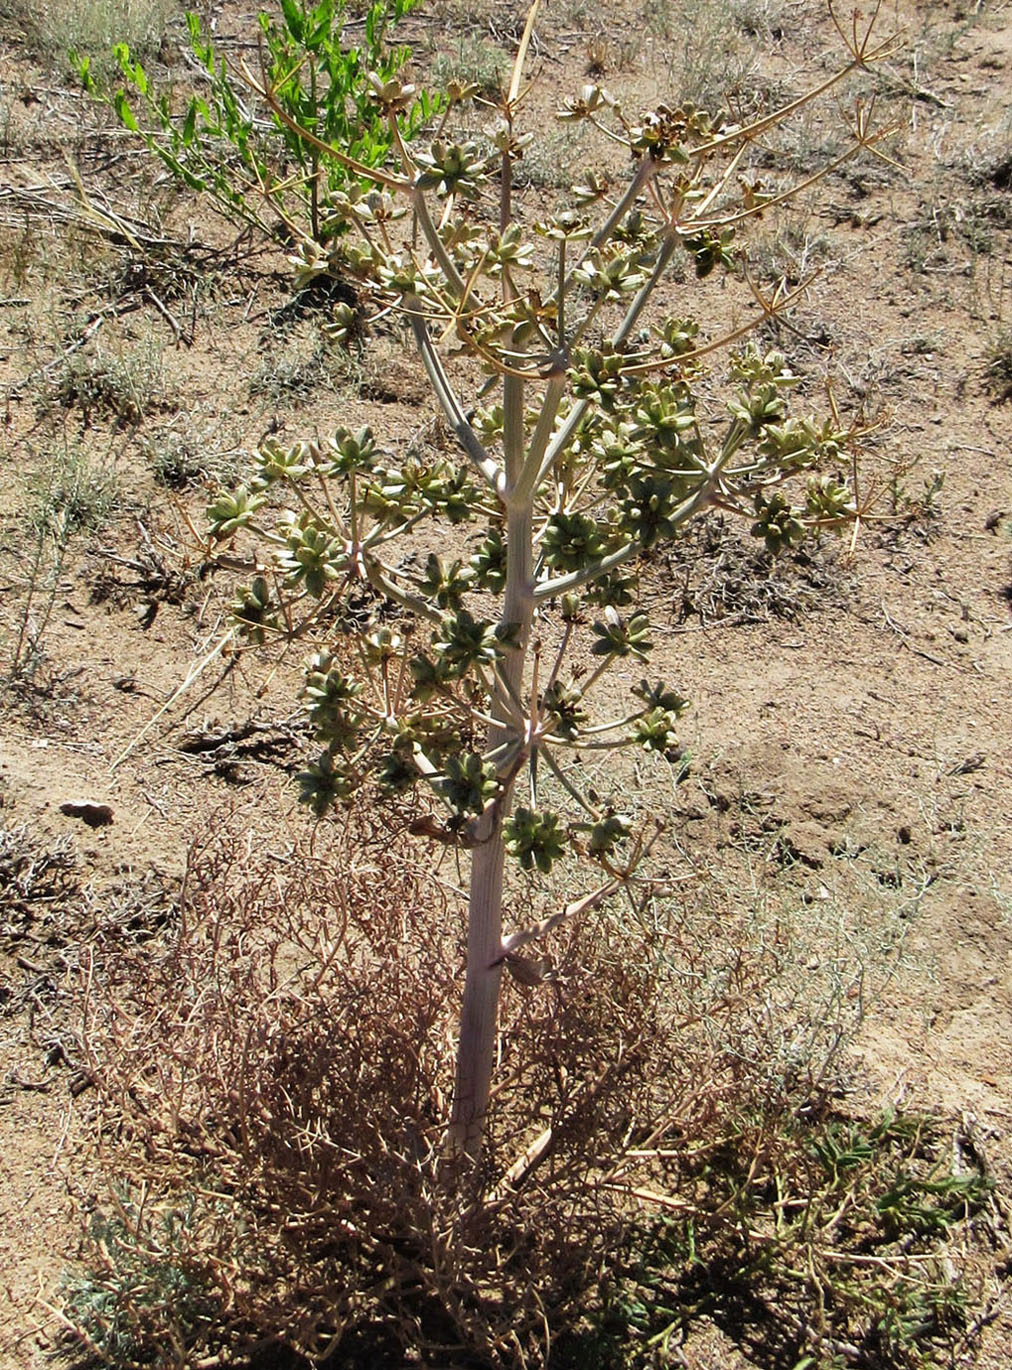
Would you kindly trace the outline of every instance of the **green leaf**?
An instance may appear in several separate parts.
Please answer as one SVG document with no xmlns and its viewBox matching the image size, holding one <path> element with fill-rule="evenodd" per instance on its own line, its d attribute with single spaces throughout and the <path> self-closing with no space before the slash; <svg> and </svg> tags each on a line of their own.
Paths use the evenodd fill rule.
<svg viewBox="0 0 1012 1370">
<path fill-rule="evenodd" d="M 235 492 L 221 492 L 213 503 L 207 507 L 206 511 L 212 537 L 218 541 L 223 541 L 233 536 L 239 529 L 247 526 L 264 501 L 264 495 L 257 493 L 252 494 L 244 487 L 239 487 Z"/>
<path fill-rule="evenodd" d="M 204 191 L 207 187 L 207 182 L 187 167 L 167 149 L 155 145 L 152 149 L 164 164 L 189 188 L 199 192 Z"/>
<path fill-rule="evenodd" d="M 566 835 L 559 818 L 553 811 L 540 812 L 520 805 L 504 826 L 503 835 L 507 850 L 518 859 L 522 868 L 528 870 L 535 869 L 547 875 L 555 861 L 565 854 L 566 846 Z"/>
<path fill-rule="evenodd" d="M 617 657 L 631 656 L 646 657 L 653 645 L 649 637 L 649 622 L 645 613 L 636 613 L 625 621 L 612 606 L 607 606 L 603 619 L 595 622 L 592 626 L 597 639 L 591 647 L 591 653 L 596 656 Z"/>
<path fill-rule="evenodd" d="M 628 816 L 609 810 L 605 816 L 589 827 L 588 850 L 592 856 L 607 856 L 612 854 L 619 842 L 626 841 L 632 830 L 632 821 Z"/>
<path fill-rule="evenodd" d="M 321 3 L 308 15 L 309 29 L 303 38 L 304 45 L 308 50 L 314 52 L 318 50 L 326 39 L 330 37 L 333 20 L 333 0 L 321 0 Z"/>
<path fill-rule="evenodd" d="M 462 755 L 453 754 L 447 757 L 445 775 L 435 782 L 436 791 L 460 814 L 481 813 L 487 803 L 498 791 L 499 783 L 494 763 L 486 761 L 477 753 L 466 753 Z"/>
<path fill-rule="evenodd" d="M 140 133 L 140 129 L 125 93 L 118 89 L 113 98 L 113 105 L 117 115 L 124 127 L 133 132 Z"/>
<path fill-rule="evenodd" d="M 185 147 L 189 147 L 193 146 L 195 138 L 197 107 L 195 101 L 191 101 L 183 126 L 182 133 L 182 141 Z"/>
<path fill-rule="evenodd" d="M 277 628 L 277 618 L 273 610 L 270 589 L 265 577 L 257 576 L 250 587 L 239 590 L 231 606 L 231 611 L 241 637 L 252 645 L 261 645 L 266 641 L 267 628 Z"/>
<path fill-rule="evenodd" d="M 93 95 L 96 93 L 96 85 L 91 73 L 91 58 L 88 54 L 80 55 L 72 48 L 68 53 L 68 58 L 73 69 L 80 79 L 83 87 L 86 92 Z"/>
<path fill-rule="evenodd" d="M 304 40 L 305 28 L 305 17 L 303 8 L 293 0 L 280 0 L 285 23 L 290 33 L 297 43 L 302 44 Z"/>
<path fill-rule="evenodd" d="M 296 775 L 296 780 L 300 786 L 299 801 L 309 806 L 318 817 L 323 817 L 333 806 L 350 797 L 355 787 L 355 778 L 330 751 L 322 753 L 318 760 Z"/>
<path fill-rule="evenodd" d="M 542 549 L 545 562 L 554 569 L 567 572 L 581 569 L 602 557 L 607 549 L 596 520 L 585 514 L 560 511 L 550 516 L 543 535 Z"/>
</svg>

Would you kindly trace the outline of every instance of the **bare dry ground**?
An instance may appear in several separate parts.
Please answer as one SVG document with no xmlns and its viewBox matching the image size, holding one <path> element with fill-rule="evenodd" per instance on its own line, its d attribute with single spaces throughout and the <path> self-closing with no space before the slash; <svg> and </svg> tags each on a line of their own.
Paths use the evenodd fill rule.
<svg viewBox="0 0 1012 1370">
<path fill-rule="evenodd" d="M 895 165 L 865 161 L 819 186 L 799 217 L 762 224 L 755 249 L 789 275 L 822 269 L 778 343 L 813 382 L 830 374 L 840 407 L 875 418 L 867 478 L 882 484 L 877 514 L 855 537 L 771 567 L 739 529 L 700 532 L 653 569 L 646 592 L 659 635 L 655 665 L 694 703 L 684 730 L 693 772 L 668 798 L 672 860 L 735 899 L 805 910 L 845 933 L 868 1012 L 847 1061 L 856 1108 L 892 1100 L 936 1112 L 972 1136 L 1005 1193 L 1012 1165 L 1012 750 L 1008 716 L 1012 647 L 1012 197 L 1012 7 L 946 1 L 888 6 L 906 44 L 877 79 L 880 114 L 898 126 L 888 148 Z M 431 438 L 431 415 L 420 372 L 394 333 L 361 361 L 320 349 L 312 319 L 285 319 L 290 292 L 282 258 L 233 237 L 207 210 L 173 188 L 68 78 L 53 41 L 40 45 L 7 4 L 0 92 L 0 389 L 4 399 L 0 504 L 0 625 L 5 683 L 0 712 L 0 1366 L 40 1366 L 59 1337 L 47 1307 L 98 1183 L 78 1161 L 91 1110 L 77 1045 L 77 1008 L 93 942 L 159 934 L 194 832 L 228 812 L 268 842 L 305 829 L 289 779 L 306 750 L 289 665 L 219 654 L 235 576 L 207 563 L 199 538 L 207 492 L 242 469 L 244 455 L 267 431 L 293 438 L 370 421 L 391 445 Z M 819 1 L 575 3 L 551 5 L 538 24 L 531 121 L 539 122 L 594 69 L 631 107 L 690 85 L 698 98 L 730 88 L 786 90 L 834 41 Z M 505 63 L 523 22 L 520 9 L 441 0 L 408 21 L 419 69 L 478 75 Z M 563 129 L 525 169 L 531 208 L 559 193 L 581 151 Z M 1008 1365 L 1012 1315 L 992 1274 L 981 1364 Z M 790 152 L 800 170 L 832 154 L 838 109 L 805 121 Z M 33 536 L 32 518 L 55 502 L 71 519 L 59 558 Z M 683 1362 L 703 1370 L 748 1363 L 728 1344 L 703 1337 Z M 253 11 L 235 2 L 216 7 L 221 34 L 249 35 Z M 179 64 L 175 14 L 159 57 Z M 182 695 L 174 694 L 199 662 L 206 669 Z"/>
</svg>

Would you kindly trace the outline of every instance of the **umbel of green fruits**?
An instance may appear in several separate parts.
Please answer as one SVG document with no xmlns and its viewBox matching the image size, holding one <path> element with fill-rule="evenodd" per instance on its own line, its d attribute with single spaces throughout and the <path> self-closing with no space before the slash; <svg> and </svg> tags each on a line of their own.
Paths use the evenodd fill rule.
<svg viewBox="0 0 1012 1370">
<path fill-rule="evenodd" d="M 747 342 L 747 334 L 786 311 L 804 287 L 762 286 L 749 276 L 744 230 L 772 206 L 787 204 L 800 187 L 758 180 L 751 162 L 757 139 L 887 50 L 854 24 L 842 69 L 786 108 L 743 123 L 684 104 L 628 113 L 603 87 L 587 86 L 560 117 L 587 122 L 628 149 L 628 173 L 615 180 L 590 167 L 577 176 L 568 209 L 541 217 L 514 197 L 513 172 L 531 138 L 516 123 L 533 10 L 487 146 L 438 136 L 424 151 L 403 141 L 398 126 L 414 94 L 397 79 L 369 78 L 370 97 L 389 128 L 395 158 L 382 168 L 366 168 L 340 148 L 314 142 L 318 154 L 374 186 L 333 196 L 350 230 L 329 243 L 305 239 L 293 260 L 300 281 L 327 274 L 357 281 L 363 311 L 398 316 L 413 339 L 436 403 L 457 442 L 456 455 L 396 453 L 367 427 L 291 445 L 265 442 L 248 485 L 218 498 L 208 511 L 214 539 L 254 538 L 263 568 L 233 606 L 237 632 L 252 644 L 276 637 L 312 640 L 302 697 L 320 752 L 299 777 L 301 799 L 320 817 L 368 784 L 393 794 L 423 789 L 434 811 L 420 828 L 457 848 L 470 864 L 467 963 L 450 1140 L 456 1155 L 478 1156 L 489 1095 L 503 967 L 533 978 L 518 949 L 628 879 L 643 841 L 618 797 L 585 793 L 578 780 L 586 755 L 626 745 L 674 759 L 685 698 L 650 672 L 653 633 L 637 593 L 644 560 L 710 509 L 738 514 L 773 553 L 855 518 L 856 502 L 843 477 L 855 435 L 837 420 L 799 412 L 791 399 L 798 379 L 782 352 Z M 569 855 L 599 870 L 590 895 L 533 929 L 502 929 L 503 871 L 507 854 L 528 871 L 546 872 Z M 736 272 L 750 282 L 753 301 L 742 324 L 723 338 L 707 325 L 707 286 L 692 289 L 697 311 L 671 317 L 655 306 L 666 280 L 685 263 L 699 280 Z M 602 708 L 600 684 L 619 661 L 631 685 L 623 708 Z M 877 142 L 860 107 L 837 165 Z M 727 396 L 716 408 L 708 399 L 708 364 L 719 358 Z M 282 89 L 260 92 L 285 121 Z M 542 798 L 546 776 L 563 805 Z"/>
</svg>

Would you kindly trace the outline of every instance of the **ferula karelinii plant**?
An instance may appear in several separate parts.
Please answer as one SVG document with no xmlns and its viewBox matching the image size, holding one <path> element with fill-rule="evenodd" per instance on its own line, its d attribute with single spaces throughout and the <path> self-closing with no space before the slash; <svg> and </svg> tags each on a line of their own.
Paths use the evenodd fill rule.
<svg viewBox="0 0 1012 1370">
<path fill-rule="evenodd" d="M 500 978 L 519 948 L 628 880 L 643 841 L 618 805 L 581 792 L 572 761 L 582 753 L 627 745 L 675 755 L 683 697 L 650 674 L 651 626 L 637 602 L 637 572 L 644 559 L 710 508 L 740 514 L 773 553 L 857 516 L 857 501 L 842 479 L 856 435 L 838 421 L 796 413 L 790 397 L 798 379 L 782 353 L 747 341 L 757 326 L 785 312 L 804 288 L 752 286 L 754 309 L 728 337 L 711 337 L 703 317 L 663 317 L 654 297 L 675 263 L 689 262 L 698 278 L 734 271 L 751 281 L 741 240 L 751 222 L 813 184 L 767 187 L 752 178 L 748 157 L 758 138 L 891 49 L 855 16 L 839 71 L 784 108 L 742 123 L 683 104 L 630 116 L 603 87 L 588 86 L 560 112 L 563 119 L 586 121 L 629 150 L 629 175 L 617 182 L 589 168 L 573 187 L 571 208 L 535 222 L 516 213 L 512 171 L 530 137 L 518 128 L 520 80 L 535 16 L 532 9 L 490 148 L 438 136 L 424 152 L 400 139 L 397 122 L 412 94 L 395 79 L 371 82 L 372 97 L 388 119 L 398 164 L 377 169 L 356 164 L 337 146 L 316 148 L 376 187 L 340 203 L 352 231 L 329 243 L 305 242 L 292 263 L 303 279 L 323 272 L 360 281 L 360 309 L 395 310 L 406 321 L 438 406 L 460 446 L 458 457 L 395 457 L 371 431 L 339 429 L 325 442 L 263 445 L 253 481 L 209 510 L 214 538 L 254 535 L 266 551 L 262 575 L 236 602 L 236 632 L 255 643 L 269 634 L 348 633 L 343 603 L 368 587 L 377 614 L 357 628 L 358 669 L 320 649 L 307 664 L 305 701 L 322 753 L 299 777 L 302 798 L 318 816 L 349 799 L 366 778 L 393 792 L 426 786 L 446 817 L 426 824 L 470 861 L 470 907 L 456 1089 L 448 1131 L 451 1153 L 472 1160 L 479 1155 L 492 1075 Z M 590 894 L 533 929 L 502 927 L 504 861 L 545 873 L 569 852 L 598 869 Z M 636 683 L 618 718 L 595 711 L 597 684 L 617 660 Z M 714 354 L 725 357 L 731 396 L 720 417 L 705 407 L 697 383 Z M 464 403 L 446 365 L 451 346 L 484 374 L 475 408 Z M 878 143 L 866 111 L 857 107 L 841 163 Z M 540 801 L 538 776 L 552 775 L 572 810 L 561 814 Z M 268 87 L 261 92 L 284 121 L 285 108 Z"/>
</svg>

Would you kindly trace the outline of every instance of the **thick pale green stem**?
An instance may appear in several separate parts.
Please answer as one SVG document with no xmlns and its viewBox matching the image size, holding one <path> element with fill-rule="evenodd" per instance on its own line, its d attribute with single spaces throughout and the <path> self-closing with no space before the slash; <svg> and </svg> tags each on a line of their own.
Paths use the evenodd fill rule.
<svg viewBox="0 0 1012 1370">
<path fill-rule="evenodd" d="M 463 996 L 450 1141 L 454 1151 L 476 1161 L 481 1149 L 495 1053 L 498 1002 L 502 970 L 501 954 L 503 873 L 505 853 L 501 833 L 501 817 L 497 817 L 494 829 L 474 853 L 472 862 L 467 947 L 467 969 Z"/>
<path fill-rule="evenodd" d="M 455 1094 L 450 1136 L 454 1150 L 476 1161 L 481 1147 L 495 1055 L 498 999 L 502 972 L 502 911 L 504 858 L 503 823 L 509 811 L 512 783 L 488 811 L 478 829 L 479 842 L 472 855 L 467 944 L 467 967 L 462 1008 Z M 502 664 L 502 673 L 513 693 L 520 695 L 533 609 L 532 552 L 533 512 L 529 506 L 508 514 L 508 569 L 503 619 L 520 626 L 520 647 L 511 650 Z M 510 739 L 510 730 L 497 726 L 489 730 L 488 745 L 490 751 Z"/>
<path fill-rule="evenodd" d="M 498 1000 L 502 973 L 502 913 L 504 858 L 503 824 L 510 810 L 512 779 L 476 827 L 477 844 L 472 855 L 468 925 L 467 960 L 450 1139 L 453 1149 L 474 1162 L 480 1154 L 495 1056 Z M 522 698 L 524 672 L 534 608 L 533 555 L 533 491 L 518 499 L 524 470 L 523 383 L 509 376 L 504 383 L 507 546 L 507 574 L 501 622 L 516 628 L 516 646 L 508 651 L 500 667 L 507 693 Z M 512 739 L 510 728 L 490 727 L 487 743 L 489 753 Z"/>
<path fill-rule="evenodd" d="M 653 291 L 665 272 L 678 245 L 679 240 L 675 231 L 669 231 L 662 240 L 651 274 L 635 295 L 621 323 L 612 338 L 612 345 L 618 347 L 625 343 L 630 336 Z M 588 400 L 581 400 L 573 405 L 565 421 L 552 438 L 542 460 L 534 482 L 535 489 L 547 475 L 558 458 L 568 447 L 590 406 Z"/>
</svg>

